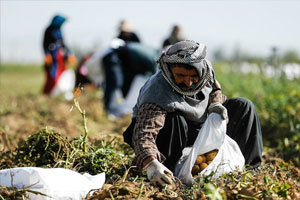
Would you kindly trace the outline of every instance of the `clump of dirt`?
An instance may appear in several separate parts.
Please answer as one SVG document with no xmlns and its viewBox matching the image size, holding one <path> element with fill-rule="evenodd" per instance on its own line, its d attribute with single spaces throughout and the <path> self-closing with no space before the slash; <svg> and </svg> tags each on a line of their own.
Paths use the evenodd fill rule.
<svg viewBox="0 0 300 200">
<path fill-rule="evenodd" d="M 45 196 L 44 194 L 36 191 L 31 190 L 26 188 L 20 189 L 18 189 L 14 187 L 7 187 L 0 185 L 0 195 L 1 199 L 10 200 L 29 200 L 28 194 L 31 193 L 38 195 Z"/>
<path fill-rule="evenodd" d="M 226 193 L 227 199 L 294 199 L 300 199 L 300 173 L 298 168 L 291 163 L 285 163 L 282 159 L 271 157 L 265 154 L 262 165 L 256 169 L 246 170 L 242 172 L 236 172 L 228 174 L 219 178 L 215 182 L 216 186 L 223 189 Z"/>
<path fill-rule="evenodd" d="M 13 162 L 13 152 L 11 151 L 0 151 L 0 170 L 3 169 L 11 168 L 16 167 L 18 166 Z"/>
<path fill-rule="evenodd" d="M 140 198 L 152 200 L 180 200 L 184 198 L 180 197 L 183 195 L 183 188 L 178 184 L 166 185 L 162 187 L 156 187 L 148 182 L 140 181 L 121 181 L 121 180 L 113 184 L 104 184 L 101 190 L 95 191 L 92 195 L 88 195 L 86 198 L 87 200 L 110 199 L 138 199 Z"/>
<path fill-rule="evenodd" d="M 0 197 L 2 197 L 2 199 L 11 200 L 17 200 L 26 199 L 26 194 L 25 190 L 24 192 L 16 192 L 13 188 L 7 187 L 0 185 Z"/>
</svg>

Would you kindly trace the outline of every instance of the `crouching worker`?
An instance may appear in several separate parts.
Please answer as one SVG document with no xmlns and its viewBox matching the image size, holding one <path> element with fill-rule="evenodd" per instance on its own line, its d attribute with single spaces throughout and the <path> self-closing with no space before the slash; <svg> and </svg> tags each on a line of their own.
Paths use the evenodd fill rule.
<svg viewBox="0 0 300 200">
<path fill-rule="evenodd" d="M 133 115 L 131 124 L 124 133 L 124 141 L 131 145 L 135 152 L 135 157 L 133 162 L 140 170 L 146 169 L 148 179 L 152 182 L 160 184 L 171 183 L 172 172 L 175 168 L 177 162 L 182 155 L 182 151 L 185 147 L 192 146 L 200 129 L 207 118 L 209 113 L 214 112 L 220 114 L 223 119 L 227 121 L 227 134 L 237 142 L 245 158 L 245 163 L 255 167 L 259 166 L 261 162 L 262 152 L 262 136 L 260 124 L 254 105 L 248 99 L 242 98 L 234 98 L 226 100 L 226 96 L 222 94 L 221 86 L 216 79 L 213 68 L 206 58 L 206 46 L 192 41 L 187 40 L 176 43 L 163 52 L 157 62 L 160 70 L 149 79 L 141 89 L 137 102 L 133 110 Z"/>
</svg>

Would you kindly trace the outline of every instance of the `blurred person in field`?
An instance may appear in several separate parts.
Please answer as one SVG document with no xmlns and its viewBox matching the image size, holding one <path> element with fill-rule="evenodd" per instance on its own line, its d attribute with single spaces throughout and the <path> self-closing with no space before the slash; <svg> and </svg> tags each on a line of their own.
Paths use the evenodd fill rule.
<svg viewBox="0 0 300 200">
<path fill-rule="evenodd" d="M 124 19 L 120 22 L 119 29 L 119 36 L 118 34 L 117 38 L 121 39 L 126 42 L 140 42 L 140 40 L 136 33 L 132 31 L 132 26 L 128 20 Z"/>
<path fill-rule="evenodd" d="M 164 40 L 163 45 L 162 47 L 164 48 L 168 46 L 176 43 L 180 41 L 184 40 L 184 38 L 182 34 L 182 30 L 180 26 L 178 25 L 174 25 L 172 29 L 172 31 L 169 37 Z"/>
<path fill-rule="evenodd" d="M 112 41 L 111 47 L 103 57 L 101 62 L 105 70 L 105 79 L 104 102 L 105 108 L 110 116 L 122 117 L 114 107 L 114 101 L 117 89 L 121 91 L 123 97 L 125 98 L 130 94 L 130 90 L 133 86 L 134 81 L 138 75 L 142 75 L 146 77 L 151 75 L 155 73 L 157 69 L 156 61 L 159 56 L 159 50 L 150 46 L 138 42 L 126 41 L 117 38 Z"/>
<path fill-rule="evenodd" d="M 73 65 L 76 63 L 76 59 L 74 55 L 70 51 L 67 47 L 64 42 L 63 37 L 61 30 L 62 25 L 65 23 L 66 19 L 64 16 L 59 15 L 55 15 L 52 19 L 50 25 L 46 29 L 44 34 L 43 43 L 43 48 L 45 56 L 44 68 L 46 73 L 46 79 L 45 84 L 43 89 L 43 93 L 49 95 L 62 93 L 59 90 L 53 91 L 58 83 L 61 76 L 67 69 L 67 64 Z M 72 76 L 68 79 L 72 80 Z M 72 89 L 72 86 L 68 87 Z"/>
</svg>

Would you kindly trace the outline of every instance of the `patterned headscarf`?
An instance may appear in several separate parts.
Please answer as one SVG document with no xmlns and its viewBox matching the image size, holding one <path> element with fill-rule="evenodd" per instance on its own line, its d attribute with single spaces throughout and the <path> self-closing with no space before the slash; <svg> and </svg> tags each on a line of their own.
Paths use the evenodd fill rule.
<svg viewBox="0 0 300 200">
<path fill-rule="evenodd" d="M 161 70 L 164 77 L 174 90 L 183 95 L 190 96 L 196 95 L 206 84 L 211 78 L 209 67 L 210 63 L 205 60 L 206 52 L 206 47 L 204 44 L 200 44 L 194 41 L 188 40 L 184 40 L 173 45 L 168 48 L 164 51 L 162 53 L 160 57 L 157 62 L 160 70 Z M 179 87 L 175 82 L 173 78 L 172 73 L 170 70 L 169 64 L 173 64 L 176 63 L 180 63 L 189 65 L 193 67 L 197 70 L 199 77 L 199 81 L 196 86 L 188 90 L 184 90 Z"/>
</svg>

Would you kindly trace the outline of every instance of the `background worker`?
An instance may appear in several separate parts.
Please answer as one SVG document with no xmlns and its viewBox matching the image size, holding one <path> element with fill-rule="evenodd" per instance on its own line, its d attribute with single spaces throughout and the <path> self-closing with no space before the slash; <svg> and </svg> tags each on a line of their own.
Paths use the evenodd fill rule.
<svg viewBox="0 0 300 200">
<path fill-rule="evenodd" d="M 46 29 L 44 35 L 43 44 L 43 48 L 45 56 L 45 60 L 44 67 L 46 75 L 46 79 L 43 91 L 44 94 L 50 94 L 58 82 L 59 79 L 63 72 L 68 68 L 66 67 L 67 63 L 76 64 L 76 58 L 70 51 L 65 44 L 63 39 L 63 35 L 61 29 L 62 25 L 65 23 L 66 19 L 64 16 L 59 15 L 55 15 L 52 19 L 51 23 Z"/>
</svg>

